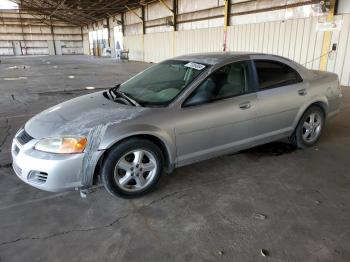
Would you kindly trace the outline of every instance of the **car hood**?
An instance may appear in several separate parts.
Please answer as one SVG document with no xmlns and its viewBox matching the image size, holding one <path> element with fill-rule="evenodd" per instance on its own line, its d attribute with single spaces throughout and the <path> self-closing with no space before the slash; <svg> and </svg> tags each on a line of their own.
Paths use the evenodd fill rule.
<svg viewBox="0 0 350 262">
<path fill-rule="evenodd" d="M 145 108 L 125 105 L 109 100 L 103 96 L 103 91 L 78 97 L 59 104 L 48 109 L 36 115 L 27 122 L 24 129 L 32 136 L 38 139 L 46 137 L 52 137 L 62 135 L 86 135 L 93 128 L 97 126 L 114 124 L 118 124 L 131 119 L 135 118 L 148 109 Z"/>
</svg>

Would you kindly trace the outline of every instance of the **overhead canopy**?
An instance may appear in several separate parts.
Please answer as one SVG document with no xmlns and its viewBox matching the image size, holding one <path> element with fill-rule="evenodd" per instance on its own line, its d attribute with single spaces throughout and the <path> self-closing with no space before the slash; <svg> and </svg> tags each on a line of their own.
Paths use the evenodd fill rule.
<svg viewBox="0 0 350 262">
<path fill-rule="evenodd" d="M 131 9 L 156 1 L 154 0 L 84 0 L 10 0 L 13 2 L 17 3 L 21 11 L 44 15 L 49 18 L 52 17 L 74 24 L 83 25 L 95 22 L 108 16 L 127 11 L 129 7 Z"/>
</svg>

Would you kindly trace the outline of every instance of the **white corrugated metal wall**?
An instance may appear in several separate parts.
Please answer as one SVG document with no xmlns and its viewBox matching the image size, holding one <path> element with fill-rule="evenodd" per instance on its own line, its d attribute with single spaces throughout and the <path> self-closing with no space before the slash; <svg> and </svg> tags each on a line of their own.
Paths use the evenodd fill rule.
<svg viewBox="0 0 350 262">
<path fill-rule="evenodd" d="M 322 50 L 323 37 L 324 33 L 316 31 L 316 26 L 318 21 L 318 17 L 270 22 L 251 24 L 230 26 L 228 32 L 228 46 L 230 51 L 250 51 L 268 53 L 280 55 L 291 59 L 312 69 L 320 69 L 320 58 Z M 350 86 L 350 40 L 349 36 L 350 28 L 350 15 L 335 16 L 335 20 L 342 21 L 343 25 L 340 31 L 331 31 L 332 37 L 331 43 L 337 43 L 337 51 L 333 53 L 329 54 L 327 67 L 327 71 L 338 73 L 342 85 Z"/>
<path fill-rule="evenodd" d="M 199 29 L 191 30 L 177 31 L 175 37 L 176 35 L 175 42 L 175 50 L 174 55 L 176 56 L 191 53 L 220 51 L 223 47 L 223 27 L 215 27 L 213 28 Z"/>
<path fill-rule="evenodd" d="M 124 39 L 125 46 L 130 50 L 130 59 L 133 60 L 149 62 L 158 62 L 172 57 L 190 53 L 209 52 L 221 51 L 223 46 L 223 29 L 218 27 L 214 28 L 211 28 L 170 32 L 154 33 L 144 35 L 144 44 L 142 41 L 142 35 L 133 35 L 125 36 Z M 144 59 L 143 56 L 143 49 L 144 51 Z"/>
<path fill-rule="evenodd" d="M 306 64 L 307 68 L 319 69 L 321 52 L 322 52 L 323 32 L 317 32 L 316 28 L 319 17 L 306 18 L 289 20 L 229 26 L 228 31 L 228 47 L 229 51 L 248 51 L 261 52 L 275 54 L 287 57 L 302 64 Z M 221 51 L 223 47 L 223 27 L 216 27 L 211 28 L 179 31 L 174 32 L 150 33 L 145 35 L 144 48 L 144 59 L 143 56 L 142 35 L 125 36 L 125 44 L 130 50 L 130 59 L 149 62 L 157 62 L 171 57 L 189 53 L 217 51 Z M 338 74 L 341 80 L 342 85 L 350 86 L 350 15 L 343 15 L 339 16 L 335 16 L 335 20 L 342 20 L 342 26 L 341 31 L 332 31 L 332 43 L 337 43 L 337 51 L 330 54 L 328 59 L 327 70 Z"/>
<path fill-rule="evenodd" d="M 156 62 L 169 58 L 169 54 L 170 55 L 173 53 L 174 43 L 174 32 L 164 32 L 162 33 L 157 33 L 147 34 L 144 36 L 145 54 L 144 61 L 151 62 Z"/>
<path fill-rule="evenodd" d="M 55 55 L 53 46 L 55 41 L 57 55 L 60 51 L 61 54 L 83 54 L 83 41 L 80 27 L 70 25 L 64 22 L 54 19 L 53 22 L 52 33 L 50 26 L 49 26 L 36 17 L 29 14 L 20 14 L 9 11 L 2 11 L 0 14 L 0 55 L 20 55 L 15 53 L 14 44 L 18 44 L 21 55 Z M 20 19 L 25 19 L 27 22 L 22 23 Z"/>
<path fill-rule="evenodd" d="M 144 59 L 144 53 L 146 53 L 146 50 L 144 46 L 144 37 L 146 36 L 140 35 L 132 35 L 124 37 L 123 42 L 124 40 L 124 46 L 128 48 L 130 51 L 130 52 L 129 56 L 130 60 L 142 61 L 146 61 Z"/>
<path fill-rule="evenodd" d="M 112 49 L 112 56 L 114 53 L 113 42 L 113 27 L 124 18 L 124 47 L 130 50 L 129 56 L 131 60 L 150 62 L 158 62 L 176 56 L 192 53 L 216 51 L 223 51 L 224 35 L 223 0 L 178 0 L 177 31 L 173 31 L 173 27 L 164 23 L 172 19 L 172 13 L 159 2 L 155 2 L 145 7 L 145 30 L 146 34 L 142 35 L 142 20 L 130 11 L 109 18 L 110 32 L 110 41 Z M 316 11 L 312 5 L 300 5 L 264 12 L 254 12 L 255 9 L 264 8 L 286 4 L 286 1 L 260 1 L 254 2 L 246 0 L 231 0 L 232 5 L 230 23 L 227 34 L 227 46 L 229 51 L 249 51 L 269 53 L 284 56 L 303 64 L 312 69 L 319 69 L 323 46 L 324 32 L 316 30 L 318 23 L 325 21 L 325 15 Z M 337 51 L 330 54 L 327 60 L 327 70 L 338 74 L 342 85 L 350 86 L 350 14 L 336 15 L 333 20 L 342 22 L 341 28 L 331 32 L 331 44 L 337 44 Z M 106 19 L 92 25 L 92 29 L 102 28 L 107 25 Z M 88 39 L 87 35 L 91 27 L 83 27 L 84 39 Z M 289 0 L 287 4 L 297 4 L 303 2 L 300 0 Z M 133 10 L 137 15 L 141 15 L 141 7 Z M 172 0 L 165 0 L 168 6 L 172 6 Z M 252 11 L 246 15 L 243 11 Z M 88 50 L 84 48 L 86 55 Z"/>
</svg>

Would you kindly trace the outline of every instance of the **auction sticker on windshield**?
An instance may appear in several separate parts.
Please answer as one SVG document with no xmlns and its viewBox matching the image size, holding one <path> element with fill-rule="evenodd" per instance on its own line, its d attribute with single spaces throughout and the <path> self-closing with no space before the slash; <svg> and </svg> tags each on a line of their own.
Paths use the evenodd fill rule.
<svg viewBox="0 0 350 262">
<path fill-rule="evenodd" d="M 184 65 L 186 67 L 192 68 L 197 70 L 201 70 L 205 68 L 205 65 L 200 64 L 198 63 L 190 62 Z"/>
</svg>

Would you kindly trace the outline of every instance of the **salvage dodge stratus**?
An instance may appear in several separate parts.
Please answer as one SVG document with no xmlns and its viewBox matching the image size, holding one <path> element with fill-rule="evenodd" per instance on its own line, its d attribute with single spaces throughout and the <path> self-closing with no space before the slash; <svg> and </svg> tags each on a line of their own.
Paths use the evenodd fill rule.
<svg viewBox="0 0 350 262">
<path fill-rule="evenodd" d="M 312 146 L 317 142 L 323 130 L 326 119 L 339 111 L 341 92 L 337 75 L 331 73 L 309 70 L 302 66 L 279 56 L 251 53 L 206 53 L 179 57 L 156 64 L 122 84 L 105 91 L 89 94 L 70 100 L 48 109 L 30 119 L 16 134 L 12 146 L 13 168 L 18 177 L 32 186 L 49 191 L 60 191 L 74 188 L 87 189 L 100 180 L 111 194 L 126 197 L 136 196 L 145 193 L 154 187 L 163 172 L 171 172 L 174 168 L 215 157 L 284 138 L 288 138 L 291 143 L 300 148 Z"/>
</svg>

